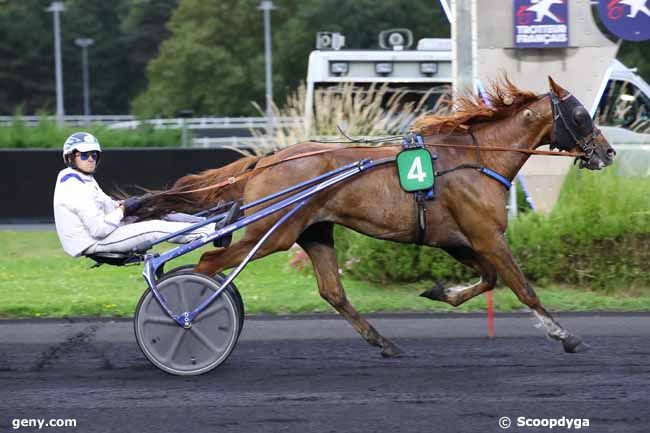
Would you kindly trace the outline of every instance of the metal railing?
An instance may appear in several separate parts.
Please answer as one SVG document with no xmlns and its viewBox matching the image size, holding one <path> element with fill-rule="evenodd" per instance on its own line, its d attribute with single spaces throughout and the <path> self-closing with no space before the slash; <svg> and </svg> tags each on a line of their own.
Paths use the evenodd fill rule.
<svg viewBox="0 0 650 433">
<path fill-rule="evenodd" d="M 144 123 L 159 129 L 175 129 L 184 127 L 190 129 L 260 129 L 268 127 L 269 123 L 266 117 L 204 117 L 202 118 L 180 118 L 137 120 L 126 121 L 113 124 L 108 127 L 114 129 L 134 129 Z M 275 126 L 282 127 L 288 127 L 300 124 L 303 120 L 301 118 L 285 117 L 276 117 L 273 120 Z"/>
<path fill-rule="evenodd" d="M 131 115 L 93 115 L 89 116 L 79 115 L 68 115 L 64 117 L 64 122 L 70 125 L 76 126 L 85 125 L 89 123 L 112 124 L 119 122 L 130 121 L 135 119 L 135 117 Z M 0 116 L 0 126 L 7 126 L 17 121 L 23 122 L 26 126 L 33 127 L 37 126 L 42 120 L 57 121 L 56 116 Z"/>
<path fill-rule="evenodd" d="M 70 125 L 85 125 L 92 123 L 106 125 L 112 129 L 134 129 L 143 124 L 153 125 L 154 128 L 169 129 L 183 128 L 194 129 L 258 129 L 268 127 L 268 120 L 264 117 L 200 117 L 138 120 L 133 116 L 126 114 L 114 114 L 116 115 L 64 116 L 64 122 Z M 28 126 L 37 126 L 41 120 L 56 121 L 56 116 L 0 116 L 0 126 L 7 126 L 18 120 Z M 292 126 L 302 122 L 302 118 L 294 117 L 274 117 L 274 125 L 282 127 Z"/>
<path fill-rule="evenodd" d="M 93 115 L 89 116 L 77 115 L 64 116 L 64 122 L 70 125 L 103 124 L 112 129 L 134 129 L 144 123 L 159 129 L 180 129 L 184 127 L 188 129 L 259 129 L 266 128 L 269 124 L 266 117 L 212 117 L 190 118 L 166 118 L 138 120 L 133 115 Z M 37 126 L 41 120 L 56 121 L 56 116 L 0 116 L 0 126 L 6 126 L 18 120 L 30 127 Z M 299 118 L 289 117 L 275 117 L 273 121 L 275 126 L 282 127 L 289 127 L 300 124 L 303 120 Z"/>
<path fill-rule="evenodd" d="M 78 115 L 72 116 L 64 116 L 65 123 L 76 126 L 85 125 L 92 123 L 99 123 L 103 125 L 108 125 L 113 123 L 133 120 L 136 117 L 126 114 L 114 114 L 112 115 L 101 115 L 97 116 L 93 115 L 89 116 Z M 56 116 L 0 116 L 0 126 L 8 126 L 18 120 L 28 126 L 37 126 L 42 120 L 46 120 L 56 122 Z"/>
<path fill-rule="evenodd" d="M 269 139 L 262 137 L 243 137 L 234 136 L 230 137 L 199 137 L 191 139 L 191 147 L 198 148 L 233 148 L 237 149 L 246 148 L 254 148 L 263 146 L 269 144 Z"/>
</svg>

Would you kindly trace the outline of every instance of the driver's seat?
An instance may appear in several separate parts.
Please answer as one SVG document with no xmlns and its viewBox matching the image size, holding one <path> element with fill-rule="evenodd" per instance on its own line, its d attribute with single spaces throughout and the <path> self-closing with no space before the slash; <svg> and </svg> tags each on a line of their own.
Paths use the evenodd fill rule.
<svg viewBox="0 0 650 433">
<path fill-rule="evenodd" d="M 97 266 L 105 264 L 116 266 L 123 266 L 129 264 L 138 263 L 144 260 L 144 258 L 141 254 L 135 253 L 122 253 L 102 252 L 100 253 L 89 254 L 85 256 L 95 261 Z"/>
</svg>

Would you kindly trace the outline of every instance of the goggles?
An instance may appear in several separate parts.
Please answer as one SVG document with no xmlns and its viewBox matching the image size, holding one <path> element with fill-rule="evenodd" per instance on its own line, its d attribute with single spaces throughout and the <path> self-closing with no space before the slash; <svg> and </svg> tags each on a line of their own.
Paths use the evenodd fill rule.
<svg viewBox="0 0 650 433">
<path fill-rule="evenodd" d="M 91 156 L 94 161 L 97 161 L 99 157 L 99 152 L 97 151 L 88 151 L 86 152 L 77 152 L 79 156 L 82 161 L 87 161 Z"/>
</svg>

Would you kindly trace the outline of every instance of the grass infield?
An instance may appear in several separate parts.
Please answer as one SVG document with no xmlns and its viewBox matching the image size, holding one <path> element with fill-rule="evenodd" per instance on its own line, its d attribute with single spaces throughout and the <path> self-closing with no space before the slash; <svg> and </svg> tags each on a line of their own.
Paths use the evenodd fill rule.
<svg viewBox="0 0 650 433">
<path fill-rule="evenodd" d="M 54 231 L 34 231 L 28 232 L 0 231 L 0 317 L 132 316 L 136 305 L 146 286 L 141 276 L 141 266 L 125 267 L 112 267 L 105 265 L 96 269 L 89 269 L 93 262 L 88 259 L 73 259 L 64 254 Z M 332 312 L 332 308 L 319 296 L 315 278 L 310 273 L 296 271 L 289 263 L 289 252 L 280 252 L 251 263 L 235 281 L 243 297 L 247 313 L 270 313 L 274 314 Z M 419 297 L 419 293 L 431 287 L 432 281 L 403 284 L 380 284 L 354 280 L 343 275 L 342 279 L 349 300 L 360 312 L 439 311 L 480 311 L 486 308 L 486 296 L 478 297 L 457 308 Z M 544 287 L 535 289 L 545 306 L 553 311 L 650 311 L 650 294 L 626 291 L 624 287 L 611 294 L 561 287 Z M 515 311 L 526 309 L 506 287 L 494 290 L 494 303 L 496 311 Z M 197 262 L 201 252 L 199 250 L 171 262 L 167 267 Z"/>
</svg>

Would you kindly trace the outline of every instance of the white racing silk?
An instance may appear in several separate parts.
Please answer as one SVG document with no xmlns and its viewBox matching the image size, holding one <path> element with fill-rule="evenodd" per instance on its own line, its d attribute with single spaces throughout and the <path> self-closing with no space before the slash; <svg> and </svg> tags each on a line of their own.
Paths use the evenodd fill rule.
<svg viewBox="0 0 650 433">
<path fill-rule="evenodd" d="M 66 168 L 58 174 L 53 201 L 56 230 L 65 252 L 74 257 L 100 252 L 130 252 L 146 242 L 152 242 L 169 234 L 186 228 L 194 222 L 185 222 L 154 220 L 128 224 L 120 207 L 120 202 L 113 199 L 103 192 L 92 175 L 85 174 L 72 168 Z M 185 243 L 209 234 L 215 229 L 212 224 L 174 238 L 170 242 Z"/>
</svg>

